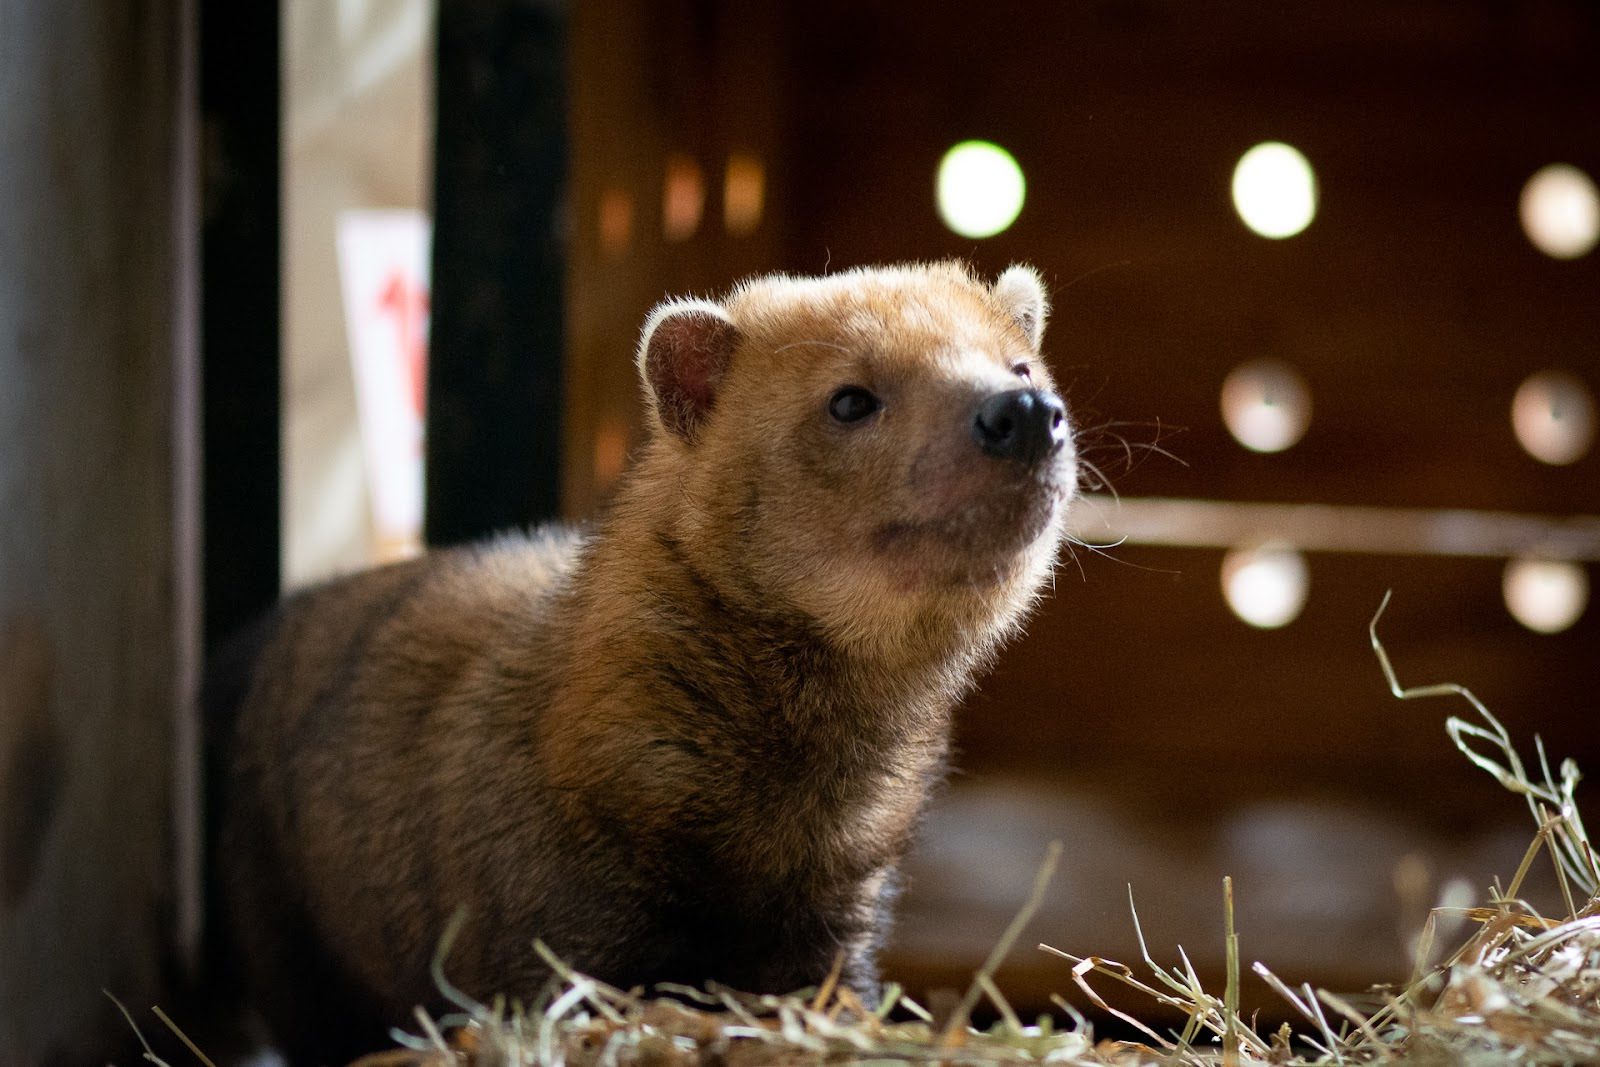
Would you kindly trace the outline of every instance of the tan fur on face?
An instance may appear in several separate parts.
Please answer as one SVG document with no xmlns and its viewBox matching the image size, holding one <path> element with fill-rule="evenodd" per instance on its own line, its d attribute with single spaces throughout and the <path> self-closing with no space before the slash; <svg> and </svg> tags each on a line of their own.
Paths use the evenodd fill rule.
<svg viewBox="0 0 1600 1067">
<path fill-rule="evenodd" d="M 1026 364 L 1033 384 L 1048 388 L 1052 379 L 1037 350 L 1047 304 L 1036 276 L 1028 268 L 1011 268 L 992 291 L 955 263 L 853 272 L 820 279 L 761 278 L 741 286 L 722 304 L 742 339 L 720 390 L 719 405 L 693 448 L 673 447 L 650 459 L 686 494 L 679 534 L 703 546 L 710 557 L 740 552 L 737 541 L 750 533 L 770 547 L 755 564 L 737 563 L 762 596 L 779 596 L 820 620 L 846 644 L 874 649 L 891 662 L 948 655 L 954 626 L 958 645 L 991 646 L 1024 610 L 1055 558 L 1060 524 L 1075 481 L 1070 453 L 1060 459 L 1054 487 L 1034 500 L 995 491 L 992 464 L 974 452 L 964 431 L 975 396 L 1020 385 L 1013 368 Z M 842 431 L 828 422 L 825 404 L 836 388 L 862 384 L 886 400 L 880 427 Z M 986 532 L 982 526 L 992 515 L 1008 528 Z M 761 495 L 761 508 L 747 507 L 752 491 Z"/>
</svg>

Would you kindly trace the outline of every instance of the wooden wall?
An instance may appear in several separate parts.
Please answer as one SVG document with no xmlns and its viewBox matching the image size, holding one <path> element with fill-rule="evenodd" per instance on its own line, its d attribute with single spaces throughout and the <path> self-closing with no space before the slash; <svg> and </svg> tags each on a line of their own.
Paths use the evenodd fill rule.
<svg viewBox="0 0 1600 1067">
<path fill-rule="evenodd" d="M 1541 465 L 1519 448 L 1508 421 L 1513 390 L 1531 372 L 1561 365 L 1600 391 L 1600 257 L 1560 262 L 1535 251 L 1517 224 L 1520 187 L 1543 164 L 1563 160 L 1600 175 L 1600 15 L 1574 0 L 1511 5 L 1428 0 L 1293 7 L 1148 0 L 967 5 L 819 2 L 581 5 L 574 26 L 574 239 L 568 511 L 585 514 L 605 488 L 595 464 L 638 427 L 630 341 L 647 304 L 664 293 L 721 289 L 752 268 L 813 272 L 884 260 L 963 255 L 991 274 L 1016 259 L 1040 265 L 1056 293 L 1047 351 L 1079 422 L 1170 450 L 1119 470 L 1114 433 L 1090 434 L 1122 494 L 1592 516 L 1600 511 L 1600 451 L 1564 468 Z M 1405 681 L 1459 680 L 1485 697 L 1520 739 L 1600 768 L 1591 710 L 1600 609 L 1560 635 L 1536 635 L 1514 622 L 1501 602 L 1501 558 L 1312 554 L 1306 611 L 1281 631 L 1254 630 L 1233 616 L 1220 593 L 1218 549 L 1127 545 L 1064 566 L 1053 597 L 960 718 L 961 776 L 929 824 L 889 969 L 914 981 L 960 981 L 1021 897 L 1044 839 L 1066 836 L 1072 868 L 1036 932 L 1071 949 L 1133 954 L 1122 887 L 1140 882 L 1166 944 L 1182 940 L 1204 969 L 1220 965 L 1220 876 L 1236 875 L 1247 950 L 1301 977 L 1359 986 L 1404 968 L 1405 930 L 1453 877 L 1480 889 L 1521 855 L 1525 812 L 1449 746 L 1442 721 L 1463 706 L 1397 703 L 1386 694 L 1364 628 L 1385 589 L 1397 594 L 1383 628 Z M 685 151 L 709 168 L 742 139 L 768 163 L 767 215 L 755 240 L 733 241 L 712 225 L 680 243 L 661 239 L 657 209 L 668 154 Z M 975 136 L 1006 145 L 1027 172 L 1028 202 L 1014 227 L 984 242 L 953 236 L 933 211 L 933 171 L 947 146 Z M 1218 411 L 1222 380 L 1235 365 L 1265 356 L 1293 363 L 1311 386 L 1314 416 L 1305 440 L 1281 455 L 1251 454 L 1229 437 Z M 1308 155 L 1320 181 L 1320 213 L 1300 237 L 1269 242 L 1244 228 L 1229 201 L 1230 172 L 1244 150 L 1263 140 L 1287 140 Z M 633 197 L 633 240 L 607 253 L 600 245 L 601 197 L 613 186 Z M 1021 957 L 1013 981 L 1033 996 L 1070 979 Z"/>
<path fill-rule="evenodd" d="M 8 3 L 0 4 L 0 76 L 7 115 L 0 127 L 0 767 L 0 1064 L 81 1063 L 127 1033 L 101 989 L 147 1007 L 174 942 L 173 778 L 175 763 L 175 694 L 192 663 L 197 627 L 192 572 L 179 571 L 176 547 L 193 517 L 192 466 L 181 476 L 180 458 L 194 442 L 174 433 L 174 408 L 194 398 L 192 348 L 185 345 L 182 304 L 184 159 L 178 116 L 186 69 L 178 4 L 89 5 Z"/>
<path fill-rule="evenodd" d="M 1507 416 L 1517 383 L 1549 365 L 1564 365 L 1600 388 L 1600 258 L 1561 262 L 1538 253 L 1520 231 L 1515 208 L 1522 184 L 1541 164 L 1563 159 L 1600 173 L 1600 84 L 1590 63 L 1600 30 L 1592 8 L 1576 4 L 1497 5 L 1440 3 L 1356 4 L 1318 10 L 1156 3 L 990 6 L 985 17 L 905 6 L 815 5 L 792 28 L 789 71 L 808 90 L 790 155 L 792 186 L 803 193 L 789 258 L 809 266 L 965 252 L 991 270 L 1017 257 L 1040 264 L 1058 287 L 1048 351 L 1082 421 L 1132 420 L 1128 438 L 1161 441 L 1182 463 L 1152 457 L 1114 480 L 1120 492 L 1139 495 L 1592 514 L 1600 507 L 1600 452 L 1565 468 L 1539 464 L 1518 447 Z M 1315 557 L 1307 613 L 1284 631 L 1254 632 L 1231 617 L 1217 589 L 1217 552 L 1126 548 L 1065 570 L 1054 601 L 978 702 L 1007 723 L 971 717 L 964 736 L 973 765 L 1048 764 L 1060 770 L 1108 761 L 1160 773 L 1225 759 L 1296 787 L 1307 774 L 1365 789 L 1350 778 L 1449 772 L 1460 759 L 1439 740 L 1440 709 L 1389 704 L 1361 631 L 1385 587 L 1398 590 L 1387 628 L 1408 677 L 1454 677 L 1478 687 L 1524 734 L 1542 728 L 1555 750 L 1600 757 L 1585 709 L 1600 612 L 1555 637 L 1523 631 L 1500 606 L 1499 560 Z M 984 243 L 942 233 L 925 196 L 941 148 L 967 136 L 993 137 L 1016 153 L 1029 175 L 1028 207 L 1011 231 Z M 1229 437 L 1217 412 L 1221 380 L 1237 363 L 1264 355 L 1292 362 L 1311 384 L 1315 415 L 1305 441 L 1279 456 L 1248 453 Z M 1227 199 L 1231 166 L 1248 146 L 1282 138 L 1305 150 L 1319 173 L 1322 209 L 1306 233 L 1278 243 L 1261 239 L 1241 226 Z"/>
</svg>

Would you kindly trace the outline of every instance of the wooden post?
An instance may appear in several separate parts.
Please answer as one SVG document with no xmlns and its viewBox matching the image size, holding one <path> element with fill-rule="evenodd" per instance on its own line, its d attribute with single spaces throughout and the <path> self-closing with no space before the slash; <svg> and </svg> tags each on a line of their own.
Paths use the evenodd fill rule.
<svg viewBox="0 0 1600 1067">
<path fill-rule="evenodd" d="M 431 545 L 447 545 L 555 517 L 559 506 L 562 411 L 564 244 L 562 205 L 566 181 L 566 22 L 563 3 L 467 0 L 441 5 L 438 18 L 437 121 L 431 327 L 428 384 L 425 539 Z"/>
<path fill-rule="evenodd" d="M 0 125 L 0 1046 L 0 1064 L 89 1063 L 128 1032 L 101 988 L 147 1011 L 171 957 L 176 906 L 173 804 L 178 685 L 194 647 L 193 558 L 178 545 L 193 533 L 192 420 L 174 419 L 192 399 L 193 350 L 184 321 L 194 292 L 179 281 L 192 275 L 183 119 L 188 68 L 185 3 L 47 4 L 0 0 L 0 77 L 7 115 Z"/>
</svg>

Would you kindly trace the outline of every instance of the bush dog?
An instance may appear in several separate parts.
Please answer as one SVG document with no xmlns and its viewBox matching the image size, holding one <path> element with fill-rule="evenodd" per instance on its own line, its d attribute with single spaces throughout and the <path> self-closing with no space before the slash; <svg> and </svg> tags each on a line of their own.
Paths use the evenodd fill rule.
<svg viewBox="0 0 1600 1067">
<path fill-rule="evenodd" d="M 1018 265 L 988 285 L 956 262 L 750 279 L 721 300 L 672 299 L 648 316 L 636 354 L 649 411 L 648 441 L 593 531 L 551 529 L 450 550 L 333 582 L 287 599 L 209 689 L 219 757 L 216 882 L 227 948 L 286 1053 L 309 1061 L 382 1038 L 363 1023 L 405 1023 L 414 1004 L 437 1004 L 429 960 L 455 912 L 466 914 L 445 971 L 471 995 L 533 997 L 550 975 L 531 945 L 537 937 L 576 969 L 620 986 L 714 981 L 752 992 L 785 992 L 821 981 L 842 954 L 843 980 L 870 999 L 900 862 L 928 796 L 944 774 L 953 707 L 1002 640 L 1015 631 L 1053 569 L 1077 475 L 1071 428 L 1040 352 L 1048 301 L 1037 273 Z"/>
</svg>

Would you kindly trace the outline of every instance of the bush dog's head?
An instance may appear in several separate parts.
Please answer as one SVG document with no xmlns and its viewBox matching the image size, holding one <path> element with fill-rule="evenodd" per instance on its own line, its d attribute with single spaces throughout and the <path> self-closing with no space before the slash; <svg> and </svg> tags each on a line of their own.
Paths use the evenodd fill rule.
<svg viewBox="0 0 1600 1067">
<path fill-rule="evenodd" d="M 990 648 L 1020 617 L 1053 566 L 1077 476 L 1071 427 L 1039 350 L 1049 305 L 1038 274 L 1019 265 L 985 285 L 960 264 L 950 263 L 855 270 L 822 278 L 762 277 L 743 283 L 721 302 L 674 300 L 657 307 L 645 324 L 637 356 L 653 419 L 652 440 L 635 483 L 703 576 L 733 601 L 806 616 L 843 647 L 891 659 L 912 660 Z"/>
</svg>

